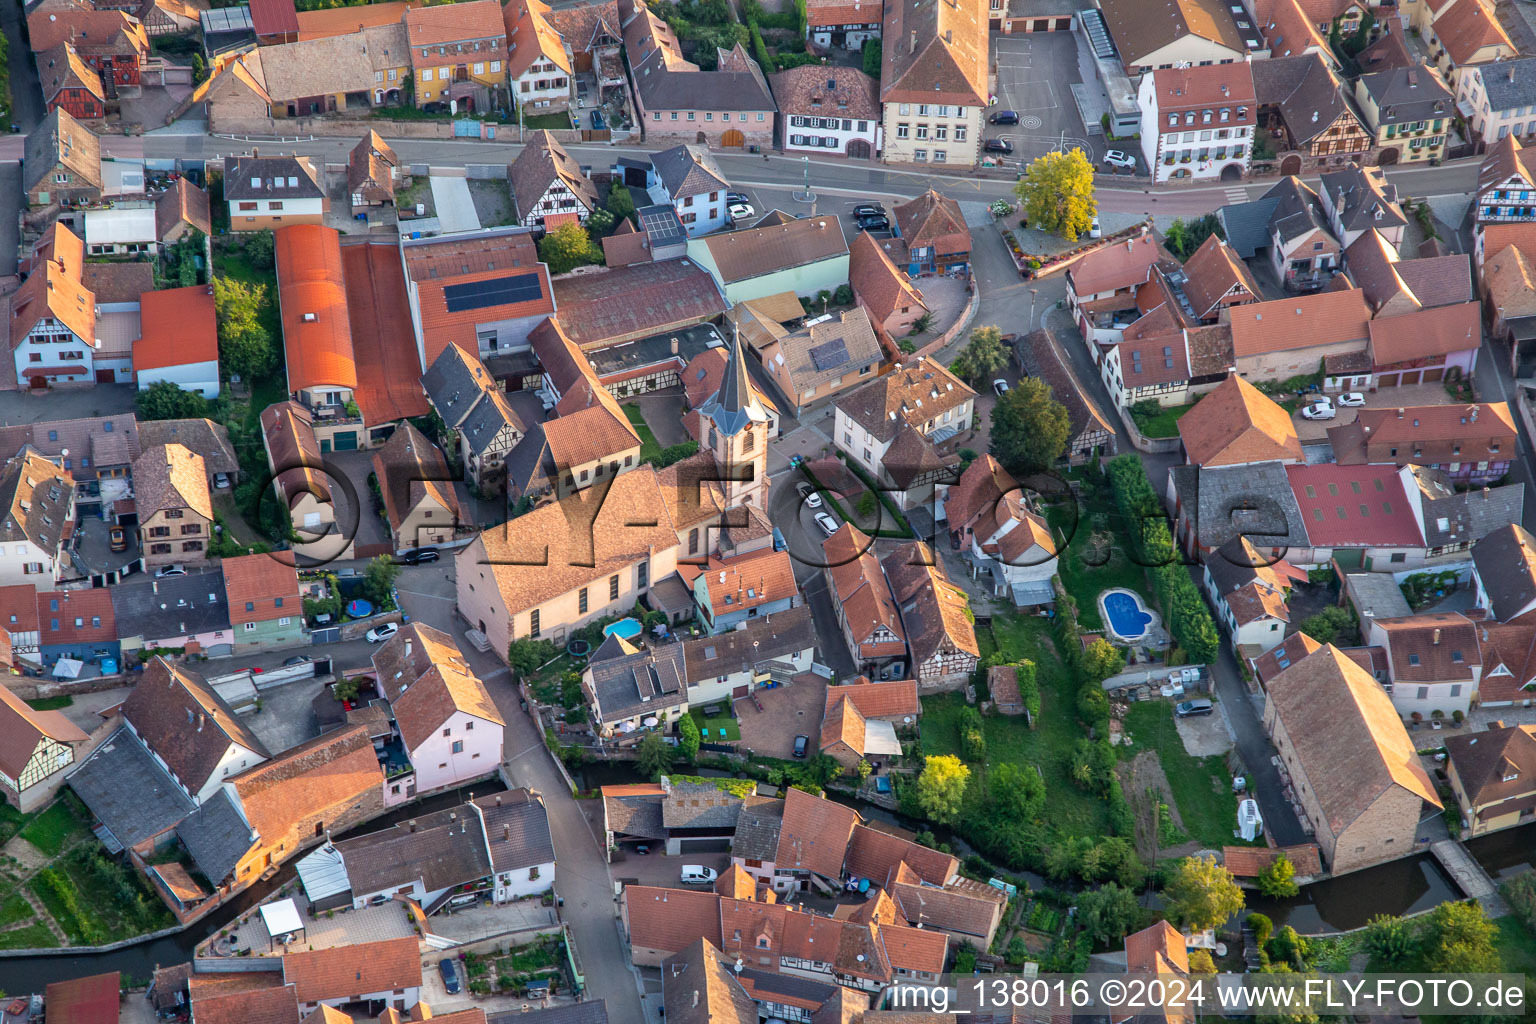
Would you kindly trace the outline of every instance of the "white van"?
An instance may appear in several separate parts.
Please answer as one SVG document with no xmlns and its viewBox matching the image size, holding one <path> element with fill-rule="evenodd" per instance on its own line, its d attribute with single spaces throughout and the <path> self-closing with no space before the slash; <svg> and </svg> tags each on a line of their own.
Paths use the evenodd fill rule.
<svg viewBox="0 0 1536 1024">
<path fill-rule="evenodd" d="M 684 865 L 681 871 L 681 880 L 682 884 L 701 885 L 709 885 L 715 883 L 718 873 L 713 869 L 698 865 Z"/>
</svg>

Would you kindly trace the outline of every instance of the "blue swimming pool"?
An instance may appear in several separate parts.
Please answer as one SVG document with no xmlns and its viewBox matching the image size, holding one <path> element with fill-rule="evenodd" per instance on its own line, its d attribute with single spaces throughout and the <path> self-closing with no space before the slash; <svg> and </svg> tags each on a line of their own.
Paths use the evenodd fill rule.
<svg viewBox="0 0 1536 1024">
<path fill-rule="evenodd" d="M 1135 640 L 1144 636 L 1153 616 L 1146 611 L 1138 597 L 1134 594 L 1123 591 L 1113 591 L 1103 596 L 1102 601 L 1104 612 L 1114 633 L 1124 640 Z"/>
<path fill-rule="evenodd" d="M 630 617 L 618 621 L 611 624 L 604 629 L 605 636 L 615 636 L 625 640 L 632 639 L 641 633 L 642 627 L 640 620 Z"/>
</svg>

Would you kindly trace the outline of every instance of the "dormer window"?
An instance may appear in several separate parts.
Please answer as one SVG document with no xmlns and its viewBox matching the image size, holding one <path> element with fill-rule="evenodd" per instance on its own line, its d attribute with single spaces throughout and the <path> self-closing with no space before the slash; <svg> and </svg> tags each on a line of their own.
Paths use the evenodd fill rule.
<svg viewBox="0 0 1536 1024">
<path fill-rule="evenodd" d="M 1420 656 L 1417 654 L 1409 654 L 1408 661 L 1410 666 L 1416 666 L 1420 665 Z"/>
</svg>

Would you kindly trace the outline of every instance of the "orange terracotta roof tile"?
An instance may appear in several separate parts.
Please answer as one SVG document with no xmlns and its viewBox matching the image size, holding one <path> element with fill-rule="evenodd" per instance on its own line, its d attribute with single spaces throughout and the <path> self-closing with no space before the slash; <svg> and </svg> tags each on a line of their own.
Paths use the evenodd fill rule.
<svg viewBox="0 0 1536 1024">
<path fill-rule="evenodd" d="M 1302 460 L 1301 445 L 1290 417 L 1281 407 L 1242 378 L 1234 375 L 1225 380 L 1178 421 L 1179 431 L 1190 463 L 1211 467 L 1274 460 Z"/>
<path fill-rule="evenodd" d="M 859 817 L 856 811 L 841 804 L 792 788 L 786 791 L 784 813 L 776 859 L 777 867 L 810 871 L 830 879 L 839 879 L 850 839 Z"/>
<path fill-rule="evenodd" d="M 136 372 L 203 362 L 218 362 L 219 356 L 214 300 L 211 286 L 203 285 L 147 292 L 140 299 L 142 335 L 133 345 L 133 365 Z"/>
<path fill-rule="evenodd" d="M 288 391 L 293 392 L 314 387 L 336 387 L 355 390 L 359 385 L 348 312 L 338 231 L 318 225 L 293 225 L 279 229 L 275 234 L 278 288 L 286 357 Z"/>
<path fill-rule="evenodd" d="M 475 325 L 486 322 L 548 316 L 555 311 L 547 268 L 540 263 L 532 234 L 524 228 L 500 228 L 477 233 L 405 241 L 403 251 L 406 274 L 416 289 L 424 352 L 422 365 L 429 367 L 448 344 L 456 344 L 472 355 L 480 354 Z M 493 305 L 474 305 L 486 300 L 464 292 L 485 292 L 472 286 L 494 281 L 505 282 L 508 287 L 525 288 L 530 297 Z M 455 297 L 451 304 L 448 299 L 451 288 Z"/>
<path fill-rule="evenodd" d="M 420 382 L 422 368 L 413 330 L 407 289 L 396 244 L 352 239 L 341 245 L 347 311 L 357 382 L 353 395 L 368 426 L 426 415 L 430 408 Z"/>
<path fill-rule="evenodd" d="M 267 554 L 251 554 L 222 560 L 222 568 L 231 618 L 236 623 L 251 621 L 267 621 L 295 614 L 295 609 L 302 609 L 302 604 L 296 572 L 293 566 L 284 564 Z M 247 602 L 255 607 L 247 609 Z"/>
<path fill-rule="evenodd" d="M 351 995 L 390 991 L 397 989 L 419 987 L 423 981 L 417 939 L 399 938 L 319 950 L 290 953 L 283 957 L 282 977 L 294 987 L 300 1003 L 346 998 Z"/>
<path fill-rule="evenodd" d="M 1370 310 L 1360 289 L 1335 290 L 1255 303 L 1231 308 L 1230 315 L 1234 352 L 1239 359 L 1279 351 L 1290 351 L 1356 340 L 1365 341 L 1370 335 Z"/>
</svg>

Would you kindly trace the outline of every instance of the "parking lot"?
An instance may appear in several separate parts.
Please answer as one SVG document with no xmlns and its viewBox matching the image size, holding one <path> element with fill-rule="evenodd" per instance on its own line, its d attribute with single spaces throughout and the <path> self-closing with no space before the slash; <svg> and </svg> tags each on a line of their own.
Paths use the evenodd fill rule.
<svg viewBox="0 0 1536 1024">
<path fill-rule="evenodd" d="M 1365 408 L 1395 408 L 1420 405 L 1438 405 L 1453 404 L 1454 400 L 1441 383 L 1436 383 L 1387 388 L 1364 392 Z M 1358 414 L 1358 409 L 1340 406 L 1338 394 L 1328 395 L 1335 408 L 1335 416 L 1331 419 L 1309 419 L 1301 414 L 1306 405 L 1297 408 L 1293 415 L 1293 421 L 1299 438 L 1304 442 L 1324 440 L 1330 428 L 1353 422 Z"/>
<path fill-rule="evenodd" d="M 997 73 L 996 104 L 988 110 L 989 116 L 1002 109 L 1018 112 L 1021 123 L 1012 126 L 986 125 L 984 137 L 1006 139 L 1015 147 L 1009 159 L 1024 165 L 1051 151 L 1080 147 L 1096 162 L 1102 147 L 1102 137 L 1088 138 L 1070 90 L 1071 85 L 1082 81 L 1078 58 L 1078 39 L 1074 32 L 1048 32 L 992 36 Z"/>
</svg>

